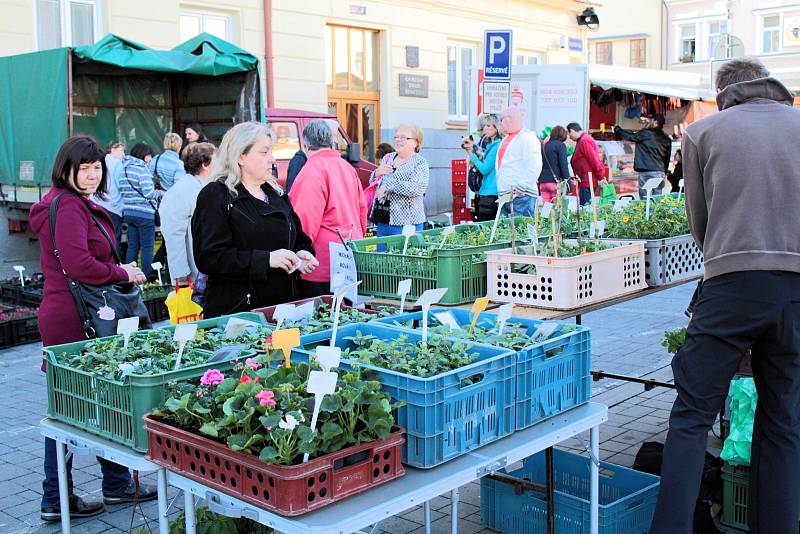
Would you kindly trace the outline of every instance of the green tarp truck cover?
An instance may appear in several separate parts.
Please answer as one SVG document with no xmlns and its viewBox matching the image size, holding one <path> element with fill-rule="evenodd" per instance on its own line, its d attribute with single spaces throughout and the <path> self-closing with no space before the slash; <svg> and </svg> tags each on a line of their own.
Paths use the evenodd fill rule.
<svg viewBox="0 0 800 534">
<path fill-rule="evenodd" d="M 0 58 L 0 184 L 20 186 L 50 186 L 53 161 L 58 149 L 69 134 L 70 86 L 72 91 L 72 134 L 91 134 L 103 145 L 112 140 L 125 142 L 129 151 L 134 142 L 147 142 L 156 153 L 160 153 L 164 134 L 171 129 L 179 130 L 182 124 L 193 121 L 211 125 L 205 131 L 211 137 L 218 137 L 236 121 L 263 120 L 257 58 L 232 44 L 208 34 L 201 34 L 171 50 L 155 50 L 115 35 L 108 35 L 93 45 L 71 49 L 64 48 Z"/>
</svg>

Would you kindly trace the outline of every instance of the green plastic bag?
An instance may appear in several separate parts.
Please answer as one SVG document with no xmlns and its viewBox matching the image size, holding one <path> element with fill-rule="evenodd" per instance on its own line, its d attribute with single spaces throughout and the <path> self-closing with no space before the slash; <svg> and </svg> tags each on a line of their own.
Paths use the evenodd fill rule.
<svg viewBox="0 0 800 534">
<path fill-rule="evenodd" d="M 730 432 L 725 441 L 720 457 L 731 465 L 750 465 L 753 425 L 757 401 L 757 394 L 753 378 L 749 377 L 744 377 L 732 381 L 729 389 L 731 418 L 730 423 Z"/>
<path fill-rule="evenodd" d="M 615 187 L 612 183 L 606 183 L 608 184 L 601 186 L 600 205 L 614 204 L 612 203 L 618 199 Z"/>
</svg>

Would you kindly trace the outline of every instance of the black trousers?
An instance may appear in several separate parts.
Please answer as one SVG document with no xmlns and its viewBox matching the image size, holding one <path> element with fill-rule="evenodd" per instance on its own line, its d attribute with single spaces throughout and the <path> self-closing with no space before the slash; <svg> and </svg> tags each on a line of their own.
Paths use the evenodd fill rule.
<svg viewBox="0 0 800 534">
<path fill-rule="evenodd" d="M 708 433 L 725 401 L 731 380 L 745 351 L 752 346 L 752 366 L 758 397 L 751 454 L 749 520 L 751 532 L 761 534 L 797 534 L 800 514 L 800 274 L 774 271 L 750 271 L 726 274 L 706 280 L 694 307 L 685 342 L 673 360 L 672 367 L 678 395 L 672 410 L 663 458 L 661 486 L 650 534 L 691 534 L 693 512 L 698 495 Z"/>
<path fill-rule="evenodd" d="M 477 212 L 477 221 L 483 221 L 494 220 L 496 216 L 498 207 L 497 203 L 498 195 L 483 195 L 478 197 Z"/>
<path fill-rule="evenodd" d="M 332 294 L 330 290 L 330 281 L 322 282 L 312 282 L 301 279 L 298 282 L 298 288 L 299 298 L 302 299 L 311 298 L 323 295 Z"/>
</svg>

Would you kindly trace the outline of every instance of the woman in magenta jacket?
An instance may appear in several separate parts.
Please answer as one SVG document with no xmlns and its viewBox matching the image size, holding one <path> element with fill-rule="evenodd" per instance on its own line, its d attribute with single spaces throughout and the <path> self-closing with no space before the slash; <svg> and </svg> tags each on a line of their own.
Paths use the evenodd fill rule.
<svg viewBox="0 0 800 534">
<path fill-rule="evenodd" d="M 96 285 L 128 281 L 142 283 L 146 280 L 135 264 L 117 265 L 112 254 L 112 246 L 92 220 L 93 215 L 114 241 L 114 229 L 112 220 L 104 209 L 90 200 L 89 196 L 106 190 L 107 171 L 104 160 L 105 154 L 95 140 L 82 136 L 69 138 L 61 147 L 56 157 L 52 174 L 52 187 L 42 200 L 30 209 L 30 223 L 39 240 L 41 269 L 45 277 L 43 298 L 39 311 L 39 327 L 44 347 L 85 340 L 76 305 L 70 292 L 61 265 L 68 275 L 79 282 Z M 98 457 L 103 475 L 103 502 L 87 502 L 72 493 L 72 481 L 69 475 L 70 517 L 90 517 L 102 512 L 105 505 L 133 502 L 135 489 L 127 468 Z M 45 441 L 45 452 L 43 492 L 40 517 L 45 521 L 60 521 L 60 511 L 55 442 L 47 437 Z M 49 221 L 49 206 L 58 195 L 63 195 L 59 201 L 55 226 L 55 242 L 60 254 L 61 266 L 52 249 Z M 157 493 L 154 487 L 139 485 L 139 501 L 155 499 Z M 68 475 L 72 466 L 68 463 Z"/>
</svg>

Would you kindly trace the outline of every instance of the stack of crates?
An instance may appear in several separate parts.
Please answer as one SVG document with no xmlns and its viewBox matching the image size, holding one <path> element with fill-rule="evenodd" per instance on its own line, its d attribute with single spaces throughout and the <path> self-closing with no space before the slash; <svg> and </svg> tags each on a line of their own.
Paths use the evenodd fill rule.
<svg viewBox="0 0 800 534">
<path fill-rule="evenodd" d="M 451 177 L 453 204 L 452 203 L 453 224 L 458 224 L 464 222 L 472 221 L 472 211 L 467 205 L 467 163 L 465 159 L 460 159 L 451 161 Z"/>
</svg>

